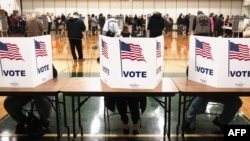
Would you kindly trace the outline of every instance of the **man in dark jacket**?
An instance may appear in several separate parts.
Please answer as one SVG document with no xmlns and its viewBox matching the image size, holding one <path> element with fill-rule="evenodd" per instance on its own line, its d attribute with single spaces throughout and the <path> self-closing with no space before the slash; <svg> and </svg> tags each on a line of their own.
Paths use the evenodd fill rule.
<svg viewBox="0 0 250 141">
<path fill-rule="evenodd" d="M 69 41 L 72 55 L 74 62 L 75 63 L 84 61 L 82 49 L 82 43 L 83 33 L 86 29 L 86 27 L 83 21 L 79 19 L 79 15 L 78 12 L 74 12 L 73 15 L 73 17 L 67 20 L 66 27 L 67 25 L 68 35 Z M 78 58 L 77 58 L 75 50 L 76 47 L 76 49 L 78 54 Z"/>
<path fill-rule="evenodd" d="M 161 13 L 157 12 L 154 12 L 154 13 L 150 18 L 147 28 L 148 31 L 149 29 L 150 33 L 149 37 L 156 37 L 162 35 L 163 30 L 165 26 L 164 18 L 162 17 Z"/>
</svg>

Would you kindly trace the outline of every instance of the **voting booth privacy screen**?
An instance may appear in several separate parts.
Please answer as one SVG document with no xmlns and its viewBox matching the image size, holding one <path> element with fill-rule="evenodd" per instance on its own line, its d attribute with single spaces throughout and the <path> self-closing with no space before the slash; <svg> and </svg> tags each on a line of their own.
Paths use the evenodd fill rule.
<svg viewBox="0 0 250 141">
<path fill-rule="evenodd" d="M 250 44 L 249 39 L 245 38 L 230 38 L 212 37 L 194 36 L 190 36 L 189 47 L 189 70 L 188 79 L 201 83 L 216 87 L 223 88 L 250 88 Z"/>
<path fill-rule="evenodd" d="M 154 89 L 157 85 L 162 79 L 163 71 L 163 63 L 164 41 L 163 36 L 152 38 L 129 38 L 115 37 L 99 36 L 100 56 L 100 76 L 101 80 L 112 88 L 124 88 L 147 89 Z"/>
<path fill-rule="evenodd" d="M 0 70 L 1 72 L 0 77 L 1 79 L 0 83 L 0 87 L 34 87 L 47 81 L 53 78 L 52 71 L 52 57 L 51 38 L 50 34 L 45 36 L 27 37 L 16 37 L 0 38 Z"/>
</svg>

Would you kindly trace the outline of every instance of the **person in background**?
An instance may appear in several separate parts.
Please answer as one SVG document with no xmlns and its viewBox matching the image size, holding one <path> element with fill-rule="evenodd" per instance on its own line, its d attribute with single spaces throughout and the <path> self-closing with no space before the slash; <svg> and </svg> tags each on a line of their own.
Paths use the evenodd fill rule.
<svg viewBox="0 0 250 141">
<path fill-rule="evenodd" d="M 149 36 L 150 37 L 156 37 L 162 35 L 163 31 L 163 30 L 165 26 L 164 18 L 162 16 L 160 12 L 154 12 L 152 16 L 150 18 L 148 23 L 147 30 L 149 30 L 150 31 Z"/>
<path fill-rule="evenodd" d="M 99 15 L 99 20 L 100 32 L 101 36 L 102 34 L 103 26 L 104 26 L 106 18 L 105 20 L 105 18 L 102 13 Z"/>
<path fill-rule="evenodd" d="M 52 26 L 52 18 L 49 12 L 47 12 L 46 15 L 48 21 L 48 25 L 47 34 L 51 34 L 50 33 Z"/>
<path fill-rule="evenodd" d="M 129 32 L 129 27 L 126 23 L 125 25 L 124 23 L 123 28 L 121 32 L 121 36 L 124 37 L 130 37 L 131 35 L 130 30 Z"/>
<path fill-rule="evenodd" d="M 95 35 L 97 35 L 98 23 L 96 18 L 94 14 L 92 14 L 91 17 L 91 28 L 93 37 Z"/>
<path fill-rule="evenodd" d="M 212 13 L 214 12 L 210 13 L 209 17 L 210 21 L 210 36 L 214 37 L 212 36 L 214 36 L 215 24 L 214 17 L 214 13 Z"/>
<path fill-rule="evenodd" d="M 25 28 L 25 32 L 28 37 L 39 36 L 43 35 L 43 25 L 41 21 L 39 20 L 38 19 L 36 14 L 34 13 L 32 13 L 29 20 L 28 20 L 26 25 Z"/>
<path fill-rule="evenodd" d="M 105 22 L 103 28 L 102 35 L 105 35 L 105 37 L 108 30 L 109 30 L 114 33 L 115 33 L 115 36 L 119 36 L 119 29 L 118 22 L 117 18 L 109 15 L 107 20 Z"/>
<path fill-rule="evenodd" d="M 70 46 L 71 52 L 74 62 L 75 63 L 80 62 L 78 63 L 82 63 L 84 61 L 82 49 L 82 43 L 83 33 L 86 29 L 86 27 L 83 21 L 79 19 L 79 14 L 78 12 L 74 12 L 73 15 L 73 17 L 68 19 L 66 23 L 68 33 L 68 37 Z M 78 56 L 79 57 L 77 57 L 75 49 L 77 50 Z"/>
<path fill-rule="evenodd" d="M 107 36 L 106 34 L 109 30 L 110 31 L 114 33 L 114 36 L 119 36 L 119 30 L 118 21 L 115 17 L 108 15 L 108 19 L 105 21 L 102 32 L 102 35 Z M 100 61 L 100 57 L 98 57 L 97 60 L 98 64 Z"/>
<path fill-rule="evenodd" d="M 198 10 L 197 15 L 194 19 L 193 23 L 193 27 L 194 35 L 205 36 L 209 36 L 210 34 L 210 18 L 201 11 L 199 11 Z"/>
<path fill-rule="evenodd" d="M 176 22 L 177 26 L 177 35 L 182 35 L 183 33 L 184 20 L 184 16 L 183 13 L 180 13 L 178 17 Z"/>
<path fill-rule="evenodd" d="M 250 20 L 248 19 L 244 19 L 246 20 L 247 20 L 247 21 L 242 30 L 243 32 L 242 31 L 243 37 L 244 38 L 250 38 Z"/>
</svg>

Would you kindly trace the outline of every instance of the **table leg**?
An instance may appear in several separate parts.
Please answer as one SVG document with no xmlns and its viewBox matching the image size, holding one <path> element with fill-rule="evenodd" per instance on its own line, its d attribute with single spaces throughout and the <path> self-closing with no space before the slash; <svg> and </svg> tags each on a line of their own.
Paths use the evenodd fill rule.
<svg viewBox="0 0 250 141">
<path fill-rule="evenodd" d="M 78 111 L 78 124 L 81 132 L 81 136 L 83 136 L 83 128 L 81 122 L 81 109 L 80 111 L 81 107 L 80 109 L 81 105 L 80 96 L 78 96 L 78 109 L 77 107 Z"/>
<path fill-rule="evenodd" d="M 75 107 L 74 96 L 71 96 L 72 100 L 72 126 L 73 130 L 72 128 L 73 132 L 73 139 L 75 139 L 77 135 L 76 131 L 75 122 Z"/>
<path fill-rule="evenodd" d="M 67 114 L 66 110 L 67 112 L 66 107 L 66 99 L 64 93 L 63 96 L 63 105 L 64 119 L 64 124 L 67 129 L 67 133 L 69 138 L 70 136 L 70 132 L 69 127 L 67 121 Z"/>
<path fill-rule="evenodd" d="M 178 111 L 178 116 L 177 123 L 176 134 L 178 137 L 179 133 L 180 126 L 181 112 L 181 105 L 182 103 L 181 98 L 181 94 L 179 94 L 179 98 Z"/>
<path fill-rule="evenodd" d="M 169 96 L 168 99 L 168 134 L 167 132 L 168 136 L 169 141 L 171 141 L 170 131 L 171 129 L 171 96 Z"/>
<path fill-rule="evenodd" d="M 185 121 L 186 107 L 186 96 L 183 96 L 183 107 L 182 111 L 183 109 L 182 115 L 183 113 L 182 118 L 182 123 L 181 127 L 182 125 L 181 130 L 182 130 L 181 133 L 182 140 L 185 141 L 185 128 L 184 130 Z"/>
</svg>

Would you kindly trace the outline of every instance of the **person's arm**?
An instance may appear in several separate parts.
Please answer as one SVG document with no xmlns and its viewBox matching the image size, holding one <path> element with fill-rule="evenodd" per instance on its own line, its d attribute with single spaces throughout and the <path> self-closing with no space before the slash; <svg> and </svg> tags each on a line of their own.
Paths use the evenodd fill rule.
<svg viewBox="0 0 250 141">
<path fill-rule="evenodd" d="M 193 21 L 193 32 L 195 30 L 196 26 L 196 16 Z"/>
</svg>

